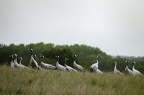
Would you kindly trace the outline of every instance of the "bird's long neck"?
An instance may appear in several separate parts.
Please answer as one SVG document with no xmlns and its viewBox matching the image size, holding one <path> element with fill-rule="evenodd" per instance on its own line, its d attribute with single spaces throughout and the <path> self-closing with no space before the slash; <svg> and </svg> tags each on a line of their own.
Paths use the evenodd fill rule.
<svg viewBox="0 0 144 95">
<path fill-rule="evenodd" d="M 32 49 L 30 52 L 31 52 L 31 55 L 33 55 Z"/>
<path fill-rule="evenodd" d="M 135 67 L 135 63 L 133 66 L 133 70 Z"/>
<path fill-rule="evenodd" d="M 116 62 L 114 68 L 116 69 L 117 64 Z"/>
<path fill-rule="evenodd" d="M 19 64 L 21 64 L 21 60 L 22 62 L 21 58 Z"/>
<path fill-rule="evenodd" d="M 65 62 L 65 66 L 67 62 L 67 61 L 66 59 Z"/>
<path fill-rule="evenodd" d="M 96 63 L 100 64 L 99 63 L 98 59 L 97 58 Z"/>
</svg>

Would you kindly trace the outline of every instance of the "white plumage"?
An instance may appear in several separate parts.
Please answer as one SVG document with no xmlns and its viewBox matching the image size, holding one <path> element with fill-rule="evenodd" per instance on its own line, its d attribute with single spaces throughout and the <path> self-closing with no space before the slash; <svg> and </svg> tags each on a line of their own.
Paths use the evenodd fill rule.
<svg viewBox="0 0 144 95">
<path fill-rule="evenodd" d="M 115 63 L 114 69 L 114 73 L 117 74 L 123 74 L 117 69 L 116 65 L 117 67 L 117 62 L 115 60 L 114 64 Z"/>
<path fill-rule="evenodd" d="M 51 64 L 43 63 L 45 62 L 41 61 L 41 65 L 46 69 L 55 70 L 57 68 Z M 39 56 L 43 59 L 44 59 L 44 56 Z"/>
<path fill-rule="evenodd" d="M 15 54 L 13 55 L 14 59 L 14 67 L 24 69 L 22 68 L 26 68 L 25 67 L 19 64 L 18 65 L 17 59 L 17 55 Z"/>
<path fill-rule="evenodd" d="M 139 71 L 135 69 L 136 62 L 133 62 L 133 66 L 132 69 L 133 73 L 135 76 L 138 75 L 142 75 Z"/>
<path fill-rule="evenodd" d="M 73 64 L 74 68 L 78 70 L 79 71 L 86 71 L 83 69 L 85 68 L 80 65 L 76 63 L 76 57 L 78 56 L 74 55 L 74 59 Z"/>
<path fill-rule="evenodd" d="M 30 48 L 31 53 L 30 64 L 32 67 L 32 68 L 36 67 L 38 69 L 42 69 L 38 64 L 36 60 L 34 58 L 37 56 L 32 54 L 33 50 L 31 49 Z"/>
<path fill-rule="evenodd" d="M 77 69 L 76 71 L 75 69 L 71 67 L 66 64 L 68 59 L 66 57 L 65 59 L 65 66 L 68 71 L 75 71 L 76 73 Z"/>
<path fill-rule="evenodd" d="M 101 56 L 97 56 L 96 59 L 96 63 L 95 63 L 90 66 L 90 72 L 95 72 L 100 74 L 104 74 L 98 69 L 99 60 L 98 62 L 98 58 Z"/>
<path fill-rule="evenodd" d="M 26 66 L 22 64 L 22 57 L 20 57 L 20 61 L 19 64 L 24 68 L 28 69 L 28 67 L 26 67 Z"/>
<path fill-rule="evenodd" d="M 99 56 L 97 56 L 96 59 L 96 63 L 95 63 L 90 66 L 90 72 L 96 72 L 96 71 L 98 68 L 98 64 L 99 64 L 98 60 Z"/>
<path fill-rule="evenodd" d="M 10 65 L 12 68 L 15 68 L 14 63 L 14 58 L 12 54 L 10 57 L 11 58 Z"/>
<path fill-rule="evenodd" d="M 66 71 L 68 70 L 63 66 L 60 64 L 59 63 L 59 56 L 56 56 L 57 60 L 56 64 L 56 68 L 59 70 Z"/>
<path fill-rule="evenodd" d="M 128 74 L 133 75 L 134 75 L 132 70 L 129 69 L 128 65 L 128 61 L 125 62 L 126 64 L 125 70 Z"/>
<path fill-rule="evenodd" d="M 103 72 L 98 69 L 97 68 L 96 73 L 101 74 L 103 74 Z"/>
</svg>

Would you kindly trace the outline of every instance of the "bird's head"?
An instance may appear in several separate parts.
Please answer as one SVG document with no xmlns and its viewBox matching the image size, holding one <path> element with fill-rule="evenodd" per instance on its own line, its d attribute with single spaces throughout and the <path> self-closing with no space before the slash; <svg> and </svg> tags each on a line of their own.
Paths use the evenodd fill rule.
<svg viewBox="0 0 144 95">
<path fill-rule="evenodd" d="M 55 57 L 58 62 L 60 57 L 58 56 L 57 56 Z"/>
<path fill-rule="evenodd" d="M 65 61 L 70 60 L 67 58 L 65 58 Z"/>
<path fill-rule="evenodd" d="M 128 61 L 127 60 L 125 61 L 126 65 L 128 65 Z"/>
<path fill-rule="evenodd" d="M 22 57 L 19 57 L 20 60 L 22 60 Z"/>
<path fill-rule="evenodd" d="M 42 56 L 39 57 L 41 58 L 45 59 L 44 58 L 43 54 Z"/>
<path fill-rule="evenodd" d="M 34 57 L 35 58 L 36 58 L 36 54 L 32 56 Z"/>
<path fill-rule="evenodd" d="M 76 55 L 72 56 L 75 58 L 78 56 Z"/>
<path fill-rule="evenodd" d="M 33 49 L 31 48 L 28 50 L 33 51 Z"/>
<path fill-rule="evenodd" d="M 135 65 L 137 63 L 135 62 L 131 62 Z"/>
</svg>

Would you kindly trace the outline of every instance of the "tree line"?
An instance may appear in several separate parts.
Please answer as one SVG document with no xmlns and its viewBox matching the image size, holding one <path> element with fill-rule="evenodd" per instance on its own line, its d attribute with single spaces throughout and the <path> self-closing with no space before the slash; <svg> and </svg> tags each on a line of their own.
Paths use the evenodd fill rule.
<svg viewBox="0 0 144 95">
<path fill-rule="evenodd" d="M 40 60 L 39 56 L 44 55 L 45 57 L 43 61 L 47 63 L 55 65 L 56 61 L 55 56 L 59 55 L 60 57 L 60 64 L 64 65 L 64 58 L 66 58 L 66 56 L 69 60 L 67 64 L 71 66 L 72 66 L 73 60 L 73 55 L 77 55 L 77 60 L 76 60 L 78 64 L 79 64 L 86 68 L 85 69 L 89 70 L 89 68 L 95 61 L 97 55 L 101 56 L 100 57 L 99 64 L 99 69 L 102 71 L 113 71 L 114 65 L 114 61 L 116 61 L 118 63 L 116 68 L 123 72 L 125 68 L 126 64 L 125 63 L 126 60 L 131 61 L 131 62 L 134 61 L 137 63 L 136 67 L 139 71 L 144 72 L 144 57 L 124 57 L 118 56 L 114 57 L 105 53 L 97 47 L 93 47 L 85 45 L 73 44 L 75 45 L 54 45 L 53 43 L 49 43 L 45 44 L 42 42 L 38 43 L 33 44 L 33 43 L 27 45 L 21 44 L 17 45 L 13 44 L 8 45 L 0 44 L 0 63 L 1 65 L 6 64 L 4 65 L 9 65 L 11 59 L 8 57 L 12 54 L 17 54 L 18 56 L 23 58 L 22 63 L 23 64 L 28 66 L 29 65 L 30 57 L 30 53 L 29 49 L 31 48 L 35 51 L 32 52 L 37 55 L 36 59 L 40 65 L 41 58 Z M 130 64 L 129 67 L 130 69 L 132 66 L 132 64 Z"/>
</svg>

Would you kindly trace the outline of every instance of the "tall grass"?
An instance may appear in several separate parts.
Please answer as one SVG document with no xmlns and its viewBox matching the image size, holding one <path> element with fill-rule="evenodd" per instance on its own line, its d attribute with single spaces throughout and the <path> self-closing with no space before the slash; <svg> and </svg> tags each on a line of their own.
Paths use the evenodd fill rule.
<svg viewBox="0 0 144 95">
<path fill-rule="evenodd" d="M 0 95 L 144 95 L 144 76 L 137 76 L 123 75 L 125 76 L 113 74 L 112 72 L 106 73 L 102 75 L 101 75 L 94 73 L 90 73 L 87 71 L 83 73 L 84 72 L 66 72 L 54 70 L 40 70 L 32 69 L 28 70 L 14 69 L 7 66 L 0 66 Z"/>
</svg>

